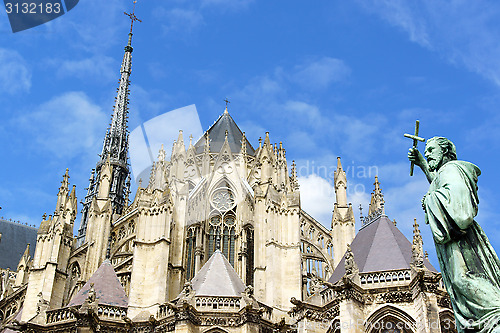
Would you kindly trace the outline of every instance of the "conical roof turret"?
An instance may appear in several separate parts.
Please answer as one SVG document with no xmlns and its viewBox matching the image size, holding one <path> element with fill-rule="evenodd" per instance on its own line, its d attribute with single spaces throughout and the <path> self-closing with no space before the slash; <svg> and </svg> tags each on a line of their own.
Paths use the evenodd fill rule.
<svg viewBox="0 0 500 333">
<path fill-rule="evenodd" d="M 197 154 L 203 153 L 206 143 L 207 133 L 210 140 L 210 146 L 209 148 L 210 152 L 220 152 L 221 149 L 226 139 L 226 131 L 227 133 L 227 141 L 232 152 L 240 152 L 242 147 L 242 141 L 245 140 L 246 144 L 246 150 L 249 155 L 254 155 L 255 151 L 249 141 L 244 137 L 242 132 L 229 113 L 226 108 L 224 112 L 196 143 L 195 146 Z"/>
<path fill-rule="evenodd" d="M 124 290 L 109 259 L 103 260 L 103 262 L 87 282 L 69 302 L 68 306 L 82 305 L 87 297 L 92 287 L 99 304 L 123 307 L 127 307 L 128 299 Z"/>
<path fill-rule="evenodd" d="M 239 276 L 220 250 L 216 250 L 214 253 L 200 270 L 191 281 L 196 296 L 209 296 L 232 297 L 239 297 L 245 289 L 245 285 Z"/>
</svg>

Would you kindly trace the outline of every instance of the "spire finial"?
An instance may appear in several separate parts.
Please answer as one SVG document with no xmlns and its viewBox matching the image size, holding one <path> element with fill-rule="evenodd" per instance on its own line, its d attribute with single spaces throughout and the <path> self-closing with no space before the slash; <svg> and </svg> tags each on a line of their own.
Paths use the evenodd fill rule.
<svg viewBox="0 0 500 333">
<path fill-rule="evenodd" d="M 372 195 L 369 210 L 369 215 L 371 215 L 375 213 L 380 214 L 385 214 L 384 203 L 385 205 L 384 196 L 380 187 L 380 183 L 378 179 L 378 176 L 375 176 L 374 189 L 372 193 Z"/>
<path fill-rule="evenodd" d="M 225 104 L 226 102 L 225 109 L 224 113 L 228 113 L 228 103 L 229 103 L 231 102 L 227 99 L 229 98 L 225 98 L 224 100 Z"/>
<path fill-rule="evenodd" d="M 135 5 L 137 2 L 137 0 L 134 0 L 133 3 L 133 9 L 132 13 L 128 13 L 124 12 L 125 15 L 129 16 L 129 17 L 131 20 L 130 34 L 132 34 L 133 30 L 133 25 L 135 20 L 136 21 L 142 22 L 143 21 L 136 17 L 135 12 Z"/>
<path fill-rule="evenodd" d="M 374 221 L 379 217 L 385 214 L 385 209 L 384 204 L 385 206 L 384 196 L 380 187 L 380 182 L 379 184 L 378 176 L 375 176 L 374 190 L 371 194 L 371 198 L 369 206 L 367 215 L 363 221 L 363 226 L 364 226 Z"/>
<path fill-rule="evenodd" d="M 414 235 L 420 235 L 419 225 L 416 218 L 414 218 L 414 223 L 413 225 L 414 229 L 413 231 Z"/>
<path fill-rule="evenodd" d="M 65 173 L 63 176 L 63 181 L 60 183 L 62 184 L 60 190 L 68 190 L 68 186 L 69 184 L 68 179 L 70 178 L 69 175 L 69 170 L 70 169 L 66 168 Z"/>
<path fill-rule="evenodd" d="M 166 153 L 164 149 L 164 145 L 162 144 L 161 143 L 161 148 L 160 148 L 158 157 L 158 161 L 165 161 Z"/>
</svg>

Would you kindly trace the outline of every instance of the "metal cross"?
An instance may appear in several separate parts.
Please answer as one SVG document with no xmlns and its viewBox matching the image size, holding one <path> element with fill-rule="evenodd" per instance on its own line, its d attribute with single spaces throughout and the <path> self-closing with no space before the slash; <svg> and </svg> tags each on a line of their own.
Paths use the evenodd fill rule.
<svg viewBox="0 0 500 333">
<path fill-rule="evenodd" d="M 128 13 L 124 12 L 125 15 L 129 16 L 129 17 L 131 20 L 131 24 L 130 33 L 132 33 L 133 27 L 134 20 L 135 21 L 142 22 L 142 20 L 138 19 L 135 14 L 135 5 L 137 2 L 137 0 L 136 0 L 134 1 L 133 2 L 133 9 L 132 13 Z"/>
<path fill-rule="evenodd" d="M 226 102 L 226 110 L 229 102 L 230 104 L 230 101 L 226 98 L 227 99 L 224 99 L 225 104 Z"/>
<path fill-rule="evenodd" d="M 419 120 L 416 120 L 415 129 L 415 133 L 414 135 L 408 134 L 405 133 L 404 136 L 413 140 L 413 148 L 416 149 L 417 147 L 418 141 L 425 142 L 425 139 L 420 137 L 418 137 L 419 127 Z M 410 176 L 413 176 L 414 164 L 414 162 L 411 162 L 410 172 Z"/>
</svg>

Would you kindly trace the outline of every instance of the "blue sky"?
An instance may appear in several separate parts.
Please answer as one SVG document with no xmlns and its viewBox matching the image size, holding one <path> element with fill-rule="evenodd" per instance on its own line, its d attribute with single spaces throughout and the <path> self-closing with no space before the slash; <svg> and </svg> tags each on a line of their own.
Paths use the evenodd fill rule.
<svg viewBox="0 0 500 333">
<path fill-rule="evenodd" d="M 207 129 L 224 109 L 223 98 L 230 98 L 229 111 L 255 147 L 268 130 L 273 142 L 283 141 L 289 162 L 294 159 L 299 167 L 303 208 L 329 227 L 334 198 L 330 183 L 337 156 L 341 156 L 350 183 L 349 199 L 356 208 L 361 203 L 366 213 L 374 176 L 378 172 L 386 200 L 386 212 L 410 238 L 414 216 L 420 221 L 426 249 L 437 267 L 430 231 L 424 224 L 419 201 L 429 187 L 420 171 L 410 178 L 406 155 L 411 143 L 402 133 L 413 131 L 415 119 L 420 119 L 422 137 L 446 136 L 456 143 L 459 158 L 478 164 L 483 174 L 479 177 L 480 211 L 477 219 L 486 231 L 496 249 L 500 250 L 500 227 L 493 209 L 500 201 L 497 170 L 500 130 L 500 3 L 492 1 L 457 1 L 425 0 L 417 2 L 397 0 L 310 1 L 206 0 L 138 1 L 136 15 L 144 21 L 135 26 L 130 112 L 130 128 L 171 110 L 193 104 L 197 107 L 203 129 Z M 16 34 L 11 33 L 6 14 L 0 13 L 0 203 L 0 216 L 39 225 L 42 214 L 54 211 L 56 194 L 65 168 L 70 168 L 70 182 L 77 185 L 79 201 L 83 198 L 90 171 L 95 166 L 112 109 L 129 23 L 123 12 L 132 9 L 131 1 L 85 0 L 65 15 L 47 24 Z"/>
</svg>

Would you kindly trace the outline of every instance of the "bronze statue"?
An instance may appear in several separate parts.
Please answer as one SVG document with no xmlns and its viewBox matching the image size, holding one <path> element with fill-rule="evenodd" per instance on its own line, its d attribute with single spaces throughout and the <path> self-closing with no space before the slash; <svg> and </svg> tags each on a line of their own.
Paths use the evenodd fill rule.
<svg viewBox="0 0 500 333">
<path fill-rule="evenodd" d="M 442 137 L 434 137 L 426 141 L 425 156 L 426 160 L 416 148 L 411 148 L 408 156 L 410 161 L 421 168 L 430 183 L 429 189 L 422 200 L 422 206 L 425 212 L 425 219 L 431 228 L 442 273 L 443 281 L 450 296 L 456 319 L 458 332 L 476 332 L 487 333 L 500 332 L 500 261 L 483 230 L 474 219 L 478 211 L 477 179 L 481 172 L 479 168 L 471 163 L 457 160 L 456 149 L 451 141 Z"/>
</svg>

